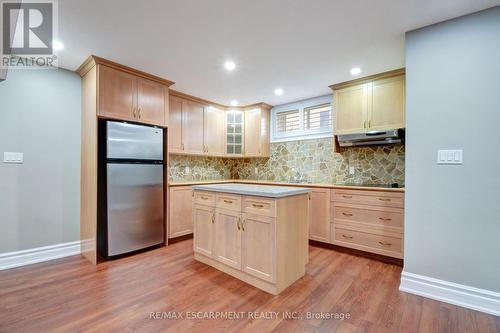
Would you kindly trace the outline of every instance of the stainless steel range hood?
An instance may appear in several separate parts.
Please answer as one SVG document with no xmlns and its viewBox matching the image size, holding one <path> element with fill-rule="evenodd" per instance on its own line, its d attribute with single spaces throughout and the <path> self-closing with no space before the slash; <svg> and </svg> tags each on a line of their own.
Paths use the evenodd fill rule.
<svg viewBox="0 0 500 333">
<path fill-rule="evenodd" d="M 373 145 L 380 145 L 401 143 L 404 142 L 404 129 L 393 129 L 395 130 L 377 131 L 359 133 L 339 135 L 337 136 L 340 147 L 366 146 Z"/>
</svg>

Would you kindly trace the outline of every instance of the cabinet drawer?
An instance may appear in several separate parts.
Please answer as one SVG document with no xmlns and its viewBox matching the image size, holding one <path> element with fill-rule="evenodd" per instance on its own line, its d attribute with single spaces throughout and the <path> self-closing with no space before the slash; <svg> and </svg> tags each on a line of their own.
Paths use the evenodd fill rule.
<svg viewBox="0 0 500 333">
<path fill-rule="evenodd" d="M 399 208 L 393 208 L 373 206 L 360 206 L 345 204 L 341 205 L 337 203 L 332 203 L 333 218 L 334 222 L 349 223 L 364 225 L 371 227 L 377 227 L 386 228 L 398 232 L 403 232 L 403 210 Z"/>
<path fill-rule="evenodd" d="M 384 192 L 374 191 L 350 190 L 334 190 L 334 194 L 332 197 L 332 201 L 337 202 L 343 202 L 353 204 L 372 205 L 376 206 L 389 207 L 404 208 L 404 198 L 403 193 Z"/>
<path fill-rule="evenodd" d="M 241 211 L 241 195 L 228 194 L 222 193 L 217 193 L 216 198 L 216 207 L 219 208 L 231 210 L 239 212 Z"/>
<path fill-rule="evenodd" d="M 403 242 L 402 238 L 374 234 L 370 233 L 335 227 L 335 237 L 334 239 L 336 244 L 354 248 L 365 251 L 377 253 L 398 258 L 402 258 L 402 254 Z"/>
<path fill-rule="evenodd" d="M 194 200 L 195 204 L 198 204 L 208 206 L 215 206 L 215 194 L 214 192 L 200 191 L 195 191 L 194 194 Z"/>
<path fill-rule="evenodd" d="M 245 196 L 243 199 L 243 212 L 246 213 L 255 214 L 264 216 L 275 217 L 276 215 L 276 200 L 272 199 L 268 199 L 259 197 Z"/>
</svg>

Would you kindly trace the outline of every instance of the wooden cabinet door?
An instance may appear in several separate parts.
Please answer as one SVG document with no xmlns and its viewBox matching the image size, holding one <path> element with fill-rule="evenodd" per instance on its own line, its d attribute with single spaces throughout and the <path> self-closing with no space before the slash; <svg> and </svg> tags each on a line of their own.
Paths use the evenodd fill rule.
<svg viewBox="0 0 500 333">
<path fill-rule="evenodd" d="M 195 205 L 193 215 L 194 237 L 193 246 L 195 252 L 202 254 L 209 257 L 213 256 L 214 231 L 215 215 L 215 209 L 211 207 L 199 205 Z"/>
<path fill-rule="evenodd" d="M 261 156 L 261 109 L 254 109 L 252 110 L 245 111 L 245 115 L 244 128 L 245 126 L 244 135 L 245 139 L 244 140 L 244 155 L 248 157 L 256 157 Z"/>
<path fill-rule="evenodd" d="M 137 104 L 138 110 L 137 115 L 138 121 L 159 126 L 164 126 L 165 120 L 165 111 L 164 86 L 153 81 L 141 78 L 137 78 Z"/>
<path fill-rule="evenodd" d="M 193 233 L 193 213 L 192 209 L 193 201 L 193 191 L 191 186 L 182 186 L 180 187 L 171 187 L 169 199 L 170 203 L 169 226 L 169 238 L 177 237 Z"/>
<path fill-rule="evenodd" d="M 269 282 L 275 282 L 276 260 L 275 219 L 270 217 L 248 214 L 243 214 L 242 233 L 242 270 L 249 274 Z"/>
<path fill-rule="evenodd" d="M 364 132 L 366 128 L 368 93 L 368 84 L 362 84 L 337 90 L 334 93 L 334 100 L 336 116 L 334 121 L 335 123 L 335 135 L 342 134 Z"/>
<path fill-rule="evenodd" d="M 183 127 L 182 131 L 183 141 L 184 147 L 183 152 L 193 154 L 204 154 L 204 106 L 200 103 L 189 101 L 185 102 L 186 107 L 183 118 Z"/>
<path fill-rule="evenodd" d="M 382 130 L 404 128 L 405 126 L 405 80 L 403 75 L 395 77 L 374 81 L 371 85 L 371 101 L 369 111 L 368 130 Z"/>
<path fill-rule="evenodd" d="M 169 97 L 169 116 L 168 139 L 168 148 L 170 153 L 183 153 L 183 144 L 182 140 L 183 132 L 183 110 L 185 107 L 185 102 L 181 99 L 174 96 Z"/>
<path fill-rule="evenodd" d="M 309 239 L 328 243 L 330 240 L 330 189 L 321 189 L 317 188 L 310 192 L 309 208 L 308 210 L 309 214 L 308 218 L 309 222 Z"/>
<path fill-rule="evenodd" d="M 119 120 L 128 120 L 137 121 L 136 117 L 137 113 L 136 109 L 137 97 L 137 78 L 134 76 L 99 64 L 98 70 L 99 76 L 98 88 L 99 89 L 98 102 L 98 115 L 101 117 Z"/>
<path fill-rule="evenodd" d="M 205 107 L 205 153 L 212 156 L 223 156 L 225 151 L 224 128 L 224 123 L 225 111 L 221 110 L 211 107 Z"/>
<path fill-rule="evenodd" d="M 214 248 L 214 258 L 220 262 L 237 269 L 241 269 L 241 235 L 242 231 L 240 226 L 241 218 L 240 212 L 238 212 L 220 209 L 216 209 L 215 226 L 214 234 L 216 235 L 216 242 Z"/>
</svg>

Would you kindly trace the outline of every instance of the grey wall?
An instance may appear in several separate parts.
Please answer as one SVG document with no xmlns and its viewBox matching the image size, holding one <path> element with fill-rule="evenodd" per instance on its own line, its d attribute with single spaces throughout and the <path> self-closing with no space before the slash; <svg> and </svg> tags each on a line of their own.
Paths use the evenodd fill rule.
<svg viewBox="0 0 500 333">
<path fill-rule="evenodd" d="M 407 109 L 405 250 L 405 271 L 489 290 L 500 292 L 500 138 L 498 129 L 500 125 L 500 6 L 492 9 L 408 33 L 406 37 Z M 462 166 L 437 166 L 437 149 L 455 149 L 464 149 L 464 162 Z"/>
<path fill-rule="evenodd" d="M 0 83 L 0 253 L 14 251 L 79 240 L 80 160 L 81 91 L 79 75 L 63 70 L 24 70 L 10 70 L 6 81 Z M 3 164 L 3 155 L 5 151 L 24 152 L 24 164 Z"/>
</svg>

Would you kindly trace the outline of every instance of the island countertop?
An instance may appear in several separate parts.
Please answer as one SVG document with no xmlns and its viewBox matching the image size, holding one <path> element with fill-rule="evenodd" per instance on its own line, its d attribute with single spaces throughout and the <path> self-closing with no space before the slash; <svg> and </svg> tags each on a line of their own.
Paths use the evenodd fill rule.
<svg viewBox="0 0 500 333">
<path fill-rule="evenodd" d="M 304 188 L 285 186 L 259 185 L 235 183 L 223 183 L 219 184 L 195 185 L 191 187 L 195 190 L 209 191 L 255 196 L 275 198 L 280 198 L 304 194 L 311 192 L 309 188 Z"/>
</svg>

